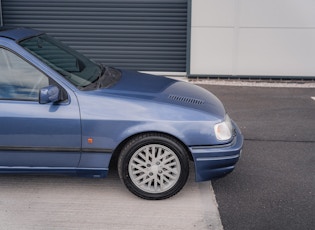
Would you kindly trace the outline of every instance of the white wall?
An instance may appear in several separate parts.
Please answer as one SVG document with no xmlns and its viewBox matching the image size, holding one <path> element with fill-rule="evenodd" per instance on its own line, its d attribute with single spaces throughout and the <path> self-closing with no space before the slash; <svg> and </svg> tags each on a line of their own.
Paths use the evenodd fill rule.
<svg viewBox="0 0 315 230">
<path fill-rule="evenodd" d="M 191 56 L 190 74 L 195 74 L 228 75 L 256 75 L 279 76 L 315 76 L 315 0 L 192 0 Z"/>
</svg>

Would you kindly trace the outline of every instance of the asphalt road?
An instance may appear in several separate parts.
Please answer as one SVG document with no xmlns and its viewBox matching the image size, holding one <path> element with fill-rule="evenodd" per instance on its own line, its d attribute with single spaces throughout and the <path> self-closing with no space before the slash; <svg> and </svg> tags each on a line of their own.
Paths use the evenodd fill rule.
<svg viewBox="0 0 315 230">
<path fill-rule="evenodd" d="M 308 230 L 315 229 L 315 101 L 311 97 L 315 97 L 315 89 L 240 87 L 202 85 L 219 97 L 226 107 L 230 115 L 240 127 L 245 138 L 245 143 L 243 153 L 235 171 L 226 177 L 212 182 L 218 204 L 222 222 L 225 230 L 244 230 L 249 229 L 264 230 L 284 229 L 289 230 Z"/>
</svg>

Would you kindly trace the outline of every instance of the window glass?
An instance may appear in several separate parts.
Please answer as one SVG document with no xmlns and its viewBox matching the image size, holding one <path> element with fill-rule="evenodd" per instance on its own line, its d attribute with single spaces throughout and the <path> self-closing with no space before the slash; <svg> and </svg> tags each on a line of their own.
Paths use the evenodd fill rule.
<svg viewBox="0 0 315 230">
<path fill-rule="evenodd" d="M 59 73 L 78 88 L 86 86 L 96 81 L 100 76 L 102 72 L 102 68 L 98 65 L 81 54 L 79 53 L 55 39 L 45 34 L 29 38 L 20 42 L 19 44 L 28 51 Z"/>
<path fill-rule="evenodd" d="M 0 47 L 0 99 L 19 100 L 38 100 L 39 89 L 49 85 L 48 77 L 41 72 L 33 66 L 15 54 Z"/>
</svg>

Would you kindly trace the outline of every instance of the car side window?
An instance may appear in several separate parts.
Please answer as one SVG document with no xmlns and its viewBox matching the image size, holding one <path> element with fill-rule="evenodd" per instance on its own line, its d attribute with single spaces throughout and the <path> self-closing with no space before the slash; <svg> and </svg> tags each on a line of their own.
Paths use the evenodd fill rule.
<svg viewBox="0 0 315 230">
<path fill-rule="evenodd" d="M 48 77 L 29 63 L 21 58 L 17 55 L 5 49 L 1 48 L 0 49 L 0 100 L 25 100 L 38 101 L 39 89 L 49 85 L 49 81 Z"/>
</svg>

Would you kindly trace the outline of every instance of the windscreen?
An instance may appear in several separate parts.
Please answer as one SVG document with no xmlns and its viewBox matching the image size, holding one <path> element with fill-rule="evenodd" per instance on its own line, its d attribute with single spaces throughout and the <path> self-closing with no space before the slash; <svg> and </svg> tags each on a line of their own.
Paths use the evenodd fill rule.
<svg viewBox="0 0 315 230">
<path fill-rule="evenodd" d="M 86 57 L 62 43 L 51 37 L 45 34 L 43 34 L 38 36 L 27 39 L 20 42 L 19 44 L 27 50 L 63 76 L 78 88 L 81 88 L 91 84 L 97 80 L 101 74 L 103 68 Z"/>
</svg>

